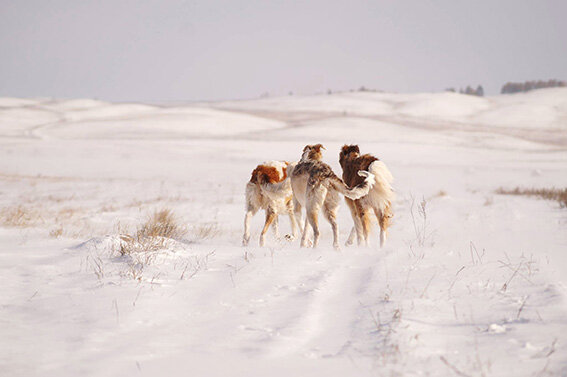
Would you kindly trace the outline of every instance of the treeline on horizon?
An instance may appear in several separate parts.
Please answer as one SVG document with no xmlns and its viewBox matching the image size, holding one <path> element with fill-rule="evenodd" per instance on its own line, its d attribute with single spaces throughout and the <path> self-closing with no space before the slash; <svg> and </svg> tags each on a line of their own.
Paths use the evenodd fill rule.
<svg viewBox="0 0 567 377">
<path fill-rule="evenodd" d="M 559 87 L 567 87 L 567 82 L 555 79 L 551 79 L 547 81 L 540 80 L 536 81 L 528 81 L 521 83 L 509 82 L 504 85 L 501 90 L 501 94 L 509 94 L 513 93 L 526 92 L 537 89 Z"/>
<path fill-rule="evenodd" d="M 561 80 L 551 79 L 547 81 L 540 80 L 536 81 L 535 80 L 522 82 L 508 82 L 502 86 L 501 90 L 501 94 L 510 94 L 522 92 L 526 92 L 537 89 L 560 87 L 567 87 L 567 82 Z M 478 85 L 476 89 L 475 89 L 469 85 L 465 89 L 461 88 L 459 91 L 460 94 L 474 95 L 479 96 L 484 96 L 484 91 L 482 85 Z M 455 88 L 447 88 L 446 91 L 451 92 L 456 92 Z"/>
<path fill-rule="evenodd" d="M 483 85 L 478 85 L 476 89 L 472 88 L 470 85 L 465 88 L 466 89 L 460 88 L 459 93 L 462 94 L 473 95 L 480 96 L 484 96 L 484 90 L 482 86 Z M 457 91 L 453 88 L 449 88 L 445 90 L 451 92 L 455 92 Z"/>
<path fill-rule="evenodd" d="M 510 94 L 530 91 L 538 89 L 560 87 L 567 87 L 567 81 L 551 79 L 546 81 L 542 80 L 536 80 L 521 82 L 508 82 L 501 87 L 501 94 Z M 460 94 L 473 95 L 483 97 L 484 95 L 484 90 L 481 84 L 475 88 L 469 85 L 467 85 L 464 89 L 461 87 L 458 92 Z M 357 89 L 350 89 L 349 92 L 383 92 L 382 90 L 367 88 L 366 86 L 362 86 Z M 457 93 L 457 91 L 454 87 L 445 88 L 445 91 L 450 92 Z M 329 88 L 326 93 L 328 95 L 332 95 L 334 92 Z M 260 97 L 270 97 L 269 93 L 265 93 Z M 294 93 L 290 91 L 288 95 L 292 96 Z"/>
</svg>

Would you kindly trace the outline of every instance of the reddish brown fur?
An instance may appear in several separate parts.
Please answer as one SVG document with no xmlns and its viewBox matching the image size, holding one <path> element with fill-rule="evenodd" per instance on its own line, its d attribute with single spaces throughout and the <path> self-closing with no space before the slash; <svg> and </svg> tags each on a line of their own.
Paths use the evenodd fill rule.
<svg viewBox="0 0 567 377">
<path fill-rule="evenodd" d="M 280 178 L 278 169 L 271 166 L 259 165 L 253 170 L 250 181 L 252 183 L 264 184 L 267 183 L 277 183 L 282 181 L 286 179 L 287 175 L 287 169 L 283 167 L 283 177 Z"/>
<path fill-rule="evenodd" d="M 358 175 L 358 170 L 363 170 L 368 171 L 370 164 L 379 159 L 369 154 L 367 154 L 360 156 L 360 152 L 358 146 L 354 145 L 348 146 L 346 145 L 342 147 L 339 158 L 340 164 L 343 170 L 343 179 L 346 184 L 351 187 L 355 186 L 363 182 L 364 178 Z"/>
<path fill-rule="evenodd" d="M 339 156 L 339 162 L 343 170 L 342 177 L 345 183 L 351 187 L 360 183 L 365 179 L 356 173 L 360 170 L 364 170 L 368 171 L 371 164 L 379 159 L 369 154 L 360 155 L 360 148 L 356 145 L 344 145 L 341 149 Z M 366 239 L 371 227 L 371 208 L 364 208 L 360 199 L 353 201 L 347 198 L 347 202 L 353 216 L 360 219 L 364 236 Z M 379 223 L 381 229 L 387 230 L 390 225 L 390 219 L 392 216 L 391 204 L 381 212 L 374 211 Z"/>
</svg>

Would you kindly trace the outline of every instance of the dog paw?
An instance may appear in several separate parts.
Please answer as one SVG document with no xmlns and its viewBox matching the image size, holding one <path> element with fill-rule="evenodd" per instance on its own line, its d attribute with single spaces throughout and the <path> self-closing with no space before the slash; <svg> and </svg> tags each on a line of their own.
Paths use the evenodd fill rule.
<svg viewBox="0 0 567 377">
<path fill-rule="evenodd" d="M 302 241 L 300 247 L 304 248 L 305 247 L 312 247 L 313 243 L 311 240 L 304 240 L 306 241 Z"/>
</svg>

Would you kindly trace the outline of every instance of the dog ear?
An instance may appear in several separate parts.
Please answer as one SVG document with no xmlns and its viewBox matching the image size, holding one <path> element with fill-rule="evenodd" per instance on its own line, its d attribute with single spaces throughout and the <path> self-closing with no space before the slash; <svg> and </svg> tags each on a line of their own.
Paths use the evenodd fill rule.
<svg viewBox="0 0 567 377">
<path fill-rule="evenodd" d="M 312 148 L 312 146 L 311 145 L 307 145 L 303 148 L 303 152 L 307 151 L 307 150 Z"/>
<path fill-rule="evenodd" d="M 321 144 L 317 144 L 313 146 L 313 149 L 317 150 L 317 152 L 320 152 L 320 149 L 326 150 L 324 146 Z"/>
<path fill-rule="evenodd" d="M 343 145 L 340 151 L 339 156 L 341 159 L 345 157 L 348 155 L 350 146 L 345 144 L 346 145 Z"/>
<path fill-rule="evenodd" d="M 259 173 L 260 173 L 258 168 L 255 168 L 252 172 L 250 180 L 251 183 L 258 183 L 258 181 Z"/>
<path fill-rule="evenodd" d="M 346 145 L 346 144 L 342 147 L 341 152 L 341 154 L 345 156 L 351 153 L 353 153 L 360 154 L 360 150 L 358 146 L 359 145 Z"/>
</svg>

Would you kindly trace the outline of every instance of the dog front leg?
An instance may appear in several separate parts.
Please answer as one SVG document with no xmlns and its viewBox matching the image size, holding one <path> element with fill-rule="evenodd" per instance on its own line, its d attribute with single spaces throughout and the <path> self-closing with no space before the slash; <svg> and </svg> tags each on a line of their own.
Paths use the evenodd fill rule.
<svg viewBox="0 0 567 377">
<path fill-rule="evenodd" d="M 252 209 L 248 209 L 248 210 L 245 215 L 244 224 L 244 232 L 242 244 L 243 246 L 247 246 L 249 244 L 250 236 L 250 222 L 256 211 Z"/>
</svg>

